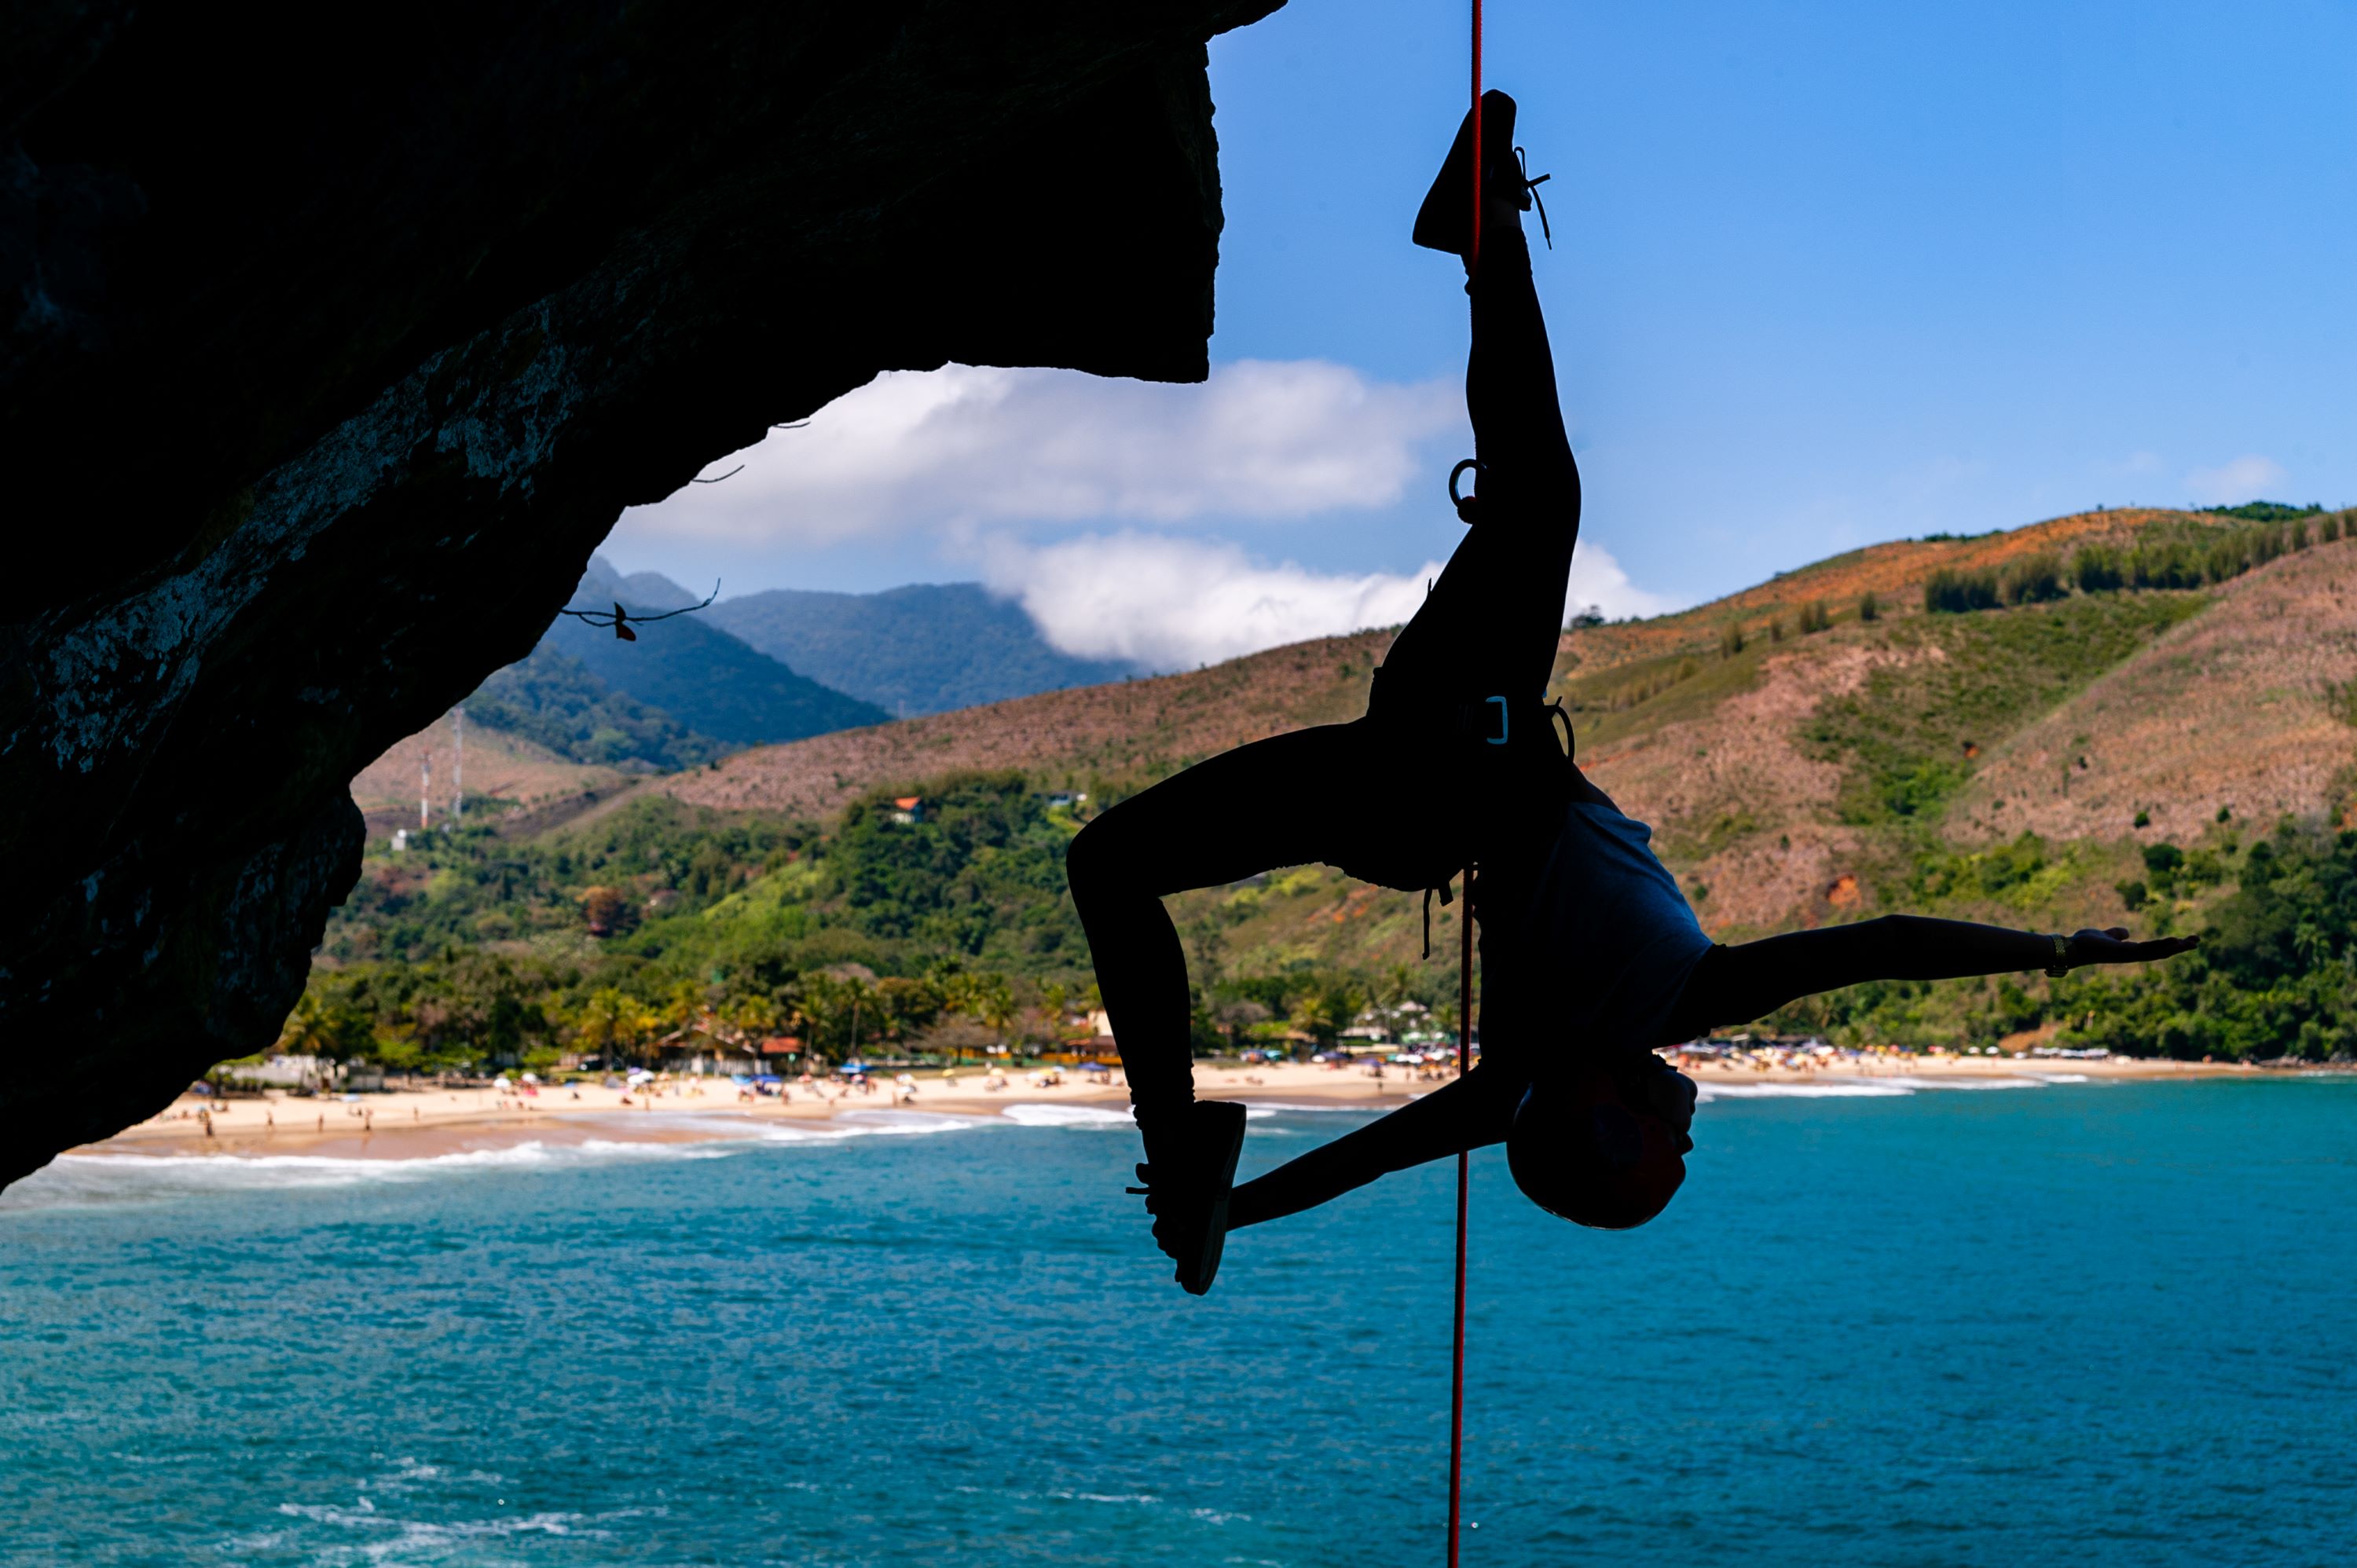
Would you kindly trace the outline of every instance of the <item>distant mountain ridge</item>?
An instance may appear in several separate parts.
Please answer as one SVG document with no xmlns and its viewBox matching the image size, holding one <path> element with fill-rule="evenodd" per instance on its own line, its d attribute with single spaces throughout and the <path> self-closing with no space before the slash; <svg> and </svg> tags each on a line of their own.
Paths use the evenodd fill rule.
<svg viewBox="0 0 2357 1568">
<path fill-rule="evenodd" d="M 675 717 L 600 681 L 580 661 L 544 639 L 522 660 L 494 672 L 465 703 L 467 718 L 481 726 L 503 731 L 545 747 L 557 756 L 585 765 L 670 770 L 698 766 L 735 749 L 717 738 L 694 731 Z"/>
<path fill-rule="evenodd" d="M 677 616 L 642 630 L 634 642 L 571 617 L 558 617 L 544 635 L 543 642 L 577 660 L 600 682 L 677 719 L 689 729 L 735 746 L 777 743 L 880 722 L 890 716 L 885 710 L 815 681 L 744 642 L 700 613 Z M 655 574 L 640 573 L 624 580 L 602 557 L 594 557 L 573 597 L 573 607 L 602 607 L 617 601 L 632 610 L 651 615 L 693 604 L 700 598 Z"/>
<path fill-rule="evenodd" d="M 2170 840 L 2194 845 L 2280 818 L 2357 825 L 2357 634 L 2343 595 L 2357 583 L 2357 512 L 2241 515 L 2136 509 L 2083 513 L 1971 537 L 1899 541 L 1854 550 L 1675 615 L 1566 631 L 1551 683 L 1575 718 L 1582 766 L 1642 821 L 1712 933 L 1725 940 L 1885 908 L 1929 908 L 1979 918 L 2123 921 L 2141 848 Z M 916 791 L 965 769 L 1019 769 L 1039 787 L 1115 799 L 1230 746 L 1357 714 L 1394 632 L 1365 631 L 1275 649 L 1200 671 L 1023 699 L 746 753 L 639 787 L 699 806 L 827 818 L 870 790 Z M 1946 614 L 1929 590 L 1942 577 L 1990 584 L 1989 607 Z M 1271 965 L 1310 940 L 1297 924 L 1260 933 Z M 1330 940 L 1350 945 L 1361 908 L 1341 906 Z M 1308 779 L 1300 800 L 1272 799 L 1270 810 L 1315 809 Z M 1231 936 L 1232 952 L 1253 950 L 1258 928 Z"/>
<path fill-rule="evenodd" d="M 745 746 L 784 742 L 884 721 L 885 711 L 808 678 L 695 615 L 680 615 L 650 628 L 633 641 L 569 616 L 557 617 L 528 658 L 495 672 L 467 700 L 467 713 L 479 725 L 526 739 L 571 762 L 605 767 L 673 768 L 696 766 Z M 601 558 L 593 558 L 568 607 L 605 609 L 617 602 L 634 614 L 655 615 L 695 605 L 700 597 L 656 573 L 618 574 Z"/>
<path fill-rule="evenodd" d="M 980 584 L 912 585 L 871 594 L 774 589 L 721 600 L 705 615 L 751 646 L 820 681 L 905 717 L 933 714 L 1048 692 L 1114 682 L 1142 671 L 1126 662 L 1078 659 L 1052 647 L 1020 606 L 991 595 Z"/>
</svg>

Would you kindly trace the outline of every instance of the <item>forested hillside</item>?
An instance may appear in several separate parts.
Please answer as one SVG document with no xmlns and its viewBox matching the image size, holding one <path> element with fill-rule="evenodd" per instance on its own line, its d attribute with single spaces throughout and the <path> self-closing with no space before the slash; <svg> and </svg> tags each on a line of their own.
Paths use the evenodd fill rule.
<svg viewBox="0 0 2357 1568">
<path fill-rule="evenodd" d="M 495 672 L 464 704 L 468 717 L 481 727 L 509 732 L 576 762 L 611 766 L 640 764 L 662 769 L 676 769 L 702 765 L 733 748 L 724 742 L 694 731 L 672 715 L 599 682 L 582 662 L 544 640 L 526 659 Z"/>
<path fill-rule="evenodd" d="M 2336 1055 L 2357 1044 L 2357 834 L 2342 831 L 2357 785 L 2357 549 L 2347 513 L 2099 512 L 1974 538 L 1904 542 L 1846 554 L 1681 615 L 1566 631 L 1555 685 L 1577 718 L 1581 762 L 1656 838 L 1707 928 L 1725 940 L 1901 908 L 2047 929 L 2094 924 L 2212 933 L 2202 950 L 2152 972 L 1857 988 L 1780 1021 L 1876 1043 L 1984 1045 L 2020 1035 L 2183 1055 Z M 1202 755 L 1265 734 L 1356 714 L 1388 632 L 1288 647 L 1195 673 L 1072 691 L 748 752 L 639 785 L 555 833 L 511 843 L 488 828 L 413 861 L 371 860 L 371 885 L 330 930 L 331 987 L 404 985 L 390 953 L 503 966 L 545 1006 L 545 1040 L 563 1039 L 592 993 L 793 1012 L 831 987 L 921 983 L 954 1014 L 961 985 L 1006 999 L 989 1028 L 1045 1030 L 1090 981 L 1055 850 L 1090 812 Z M 1200 980 L 1201 1032 L 1287 1028 L 1325 1038 L 1370 1002 L 1448 999 L 1451 966 L 1422 963 L 1419 902 L 1308 866 L 1171 901 Z M 1313 811 L 1343 780 L 1300 779 L 1265 803 L 1269 811 Z M 1437 912 L 1435 950 L 1448 952 L 1454 910 Z M 909 822 L 889 800 L 910 795 L 923 802 Z"/>
<path fill-rule="evenodd" d="M 709 611 L 678 615 L 644 628 L 634 641 L 618 639 L 613 631 L 560 616 L 544 633 L 544 644 L 576 660 L 605 685 L 672 716 L 688 729 L 736 746 L 792 739 L 882 721 L 885 711 L 813 681 L 708 622 Z M 601 562 L 594 562 L 572 600 L 575 607 L 599 609 L 618 601 L 631 610 L 646 613 L 678 607 L 672 593 L 658 592 L 656 604 L 640 602 Z"/>
</svg>

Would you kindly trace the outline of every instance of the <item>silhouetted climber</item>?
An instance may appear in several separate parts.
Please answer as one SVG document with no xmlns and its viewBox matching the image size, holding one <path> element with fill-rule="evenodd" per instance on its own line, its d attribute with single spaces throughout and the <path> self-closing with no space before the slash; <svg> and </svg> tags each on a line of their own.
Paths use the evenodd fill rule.
<svg viewBox="0 0 2357 1568">
<path fill-rule="evenodd" d="M 1557 647 L 1580 509 L 1579 479 L 1556 402 L 1554 369 L 1519 220 L 1532 199 L 1513 149 L 1513 101 L 1496 91 L 1483 97 L 1484 209 L 1478 265 L 1468 263 L 1472 327 L 1466 393 L 1479 453 L 1477 494 L 1458 503 L 1470 532 L 1375 674 L 1366 715 L 1244 746 L 1189 768 L 1110 810 L 1077 835 L 1067 864 L 1146 1150 L 1140 1170 L 1156 1237 L 1190 1293 L 1209 1290 L 1227 1231 L 1301 1210 L 1394 1170 L 1502 1140 L 1521 1189 L 1547 1210 L 1585 1224 L 1625 1229 L 1657 1214 L 1682 1182 L 1695 1089 L 1652 1051 L 1771 1011 L 1800 996 L 1874 978 L 1938 978 L 2167 957 L 2191 940 L 2131 943 L 2124 929 L 2050 936 L 1898 916 L 1727 948 L 1712 945 L 1650 845 L 1650 830 L 1621 813 L 1558 745 L 1544 693 Z M 1429 1096 L 1231 1192 L 1245 1122 L 1242 1105 L 1192 1099 L 1189 993 L 1183 950 L 1161 897 L 1313 860 L 1397 890 L 1432 890 L 1478 863 L 1466 918 L 1479 917 L 1485 989 L 1482 1064 Z M 1469 113 L 1415 223 L 1415 242 L 1465 256 L 1471 243 Z M 1327 789 L 1318 812 L 1273 811 L 1269 802 L 1308 778 Z"/>
</svg>

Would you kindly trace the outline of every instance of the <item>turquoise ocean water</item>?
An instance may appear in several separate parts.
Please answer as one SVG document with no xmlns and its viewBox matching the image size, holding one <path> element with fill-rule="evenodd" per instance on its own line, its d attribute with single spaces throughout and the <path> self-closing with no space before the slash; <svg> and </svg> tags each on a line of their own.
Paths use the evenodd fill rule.
<svg viewBox="0 0 2357 1568">
<path fill-rule="evenodd" d="M 72 1159 L 0 1198 L 0 1560 L 11 1564 L 1436 1563 L 1443 1561 L 1452 1169 L 1437 1165 L 1234 1241 L 1217 1292 L 1198 1303 L 1168 1285 L 1121 1185 L 1135 1153 L 1125 1127 L 1067 1110 L 1059 1123 L 942 1130 L 940 1118 L 867 1118 L 848 1137 L 648 1149 L 512 1150 L 414 1163 Z M 1625 1237 L 1576 1231 L 1519 1201 L 1496 1157 L 1475 1162 L 1468 1564 L 2342 1564 L 2357 1555 L 2357 1385 L 2348 1356 L 2357 1273 L 2357 1079 L 1716 1099 L 1702 1109 L 1693 1179 L 1663 1221 Z M 1347 1112 L 1275 1112 L 1254 1120 L 1246 1161 L 1269 1164 L 1353 1123 Z"/>
</svg>

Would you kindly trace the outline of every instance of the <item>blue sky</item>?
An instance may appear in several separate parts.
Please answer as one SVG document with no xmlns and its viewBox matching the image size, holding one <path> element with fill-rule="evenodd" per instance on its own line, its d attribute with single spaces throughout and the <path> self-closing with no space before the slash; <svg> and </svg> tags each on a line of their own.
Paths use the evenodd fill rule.
<svg viewBox="0 0 2357 1568">
<path fill-rule="evenodd" d="M 1854 544 L 1939 530 L 1980 531 L 2102 504 L 2357 500 L 2357 5 L 1595 5 L 1492 0 L 1487 78 L 1515 94 L 1557 238 L 1537 264 L 1587 494 L 1585 587 L 1623 611 L 1695 602 Z M 1239 420 L 1205 417 L 1168 454 L 1142 449 L 1198 407 L 1155 392 L 1075 399 L 1049 381 L 969 385 L 944 425 L 936 392 L 872 389 L 887 416 L 847 408 L 798 453 L 764 446 L 725 529 L 694 515 L 738 482 L 628 516 L 608 550 L 619 563 L 743 590 L 779 585 L 859 588 L 979 576 L 1021 595 L 1053 637 L 1106 653 L 1142 612 L 1116 591 L 1145 562 L 1229 608 L 1180 617 L 1127 652 L 1172 664 L 1387 610 L 1456 538 L 1440 478 L 1469 445 L 1457 403 L 1466 317 L 1454 262 L 1408 246 L 1406 225 L 1463 106 L 1462 5 L 1300 0 L 1211 47 L 1226 210 L 1213 363 L 1264 367 L 1218 391 L 1254 430 L 1286 426 L 1301 448 L 1228 455 L 1215 446 Z M 816 527 L 832 493 L 784 476 L 825 446 L 846 487 L 911 473 L 891 514 Z M 1037 483 L 1058 435 L 1083 432 L 1139 466 Z M 963 466 L 995 443 L 1001 483 Z M 1183 478 L 1227 466 L 1231 479 L 1191 491 Z"/>
</svg>

